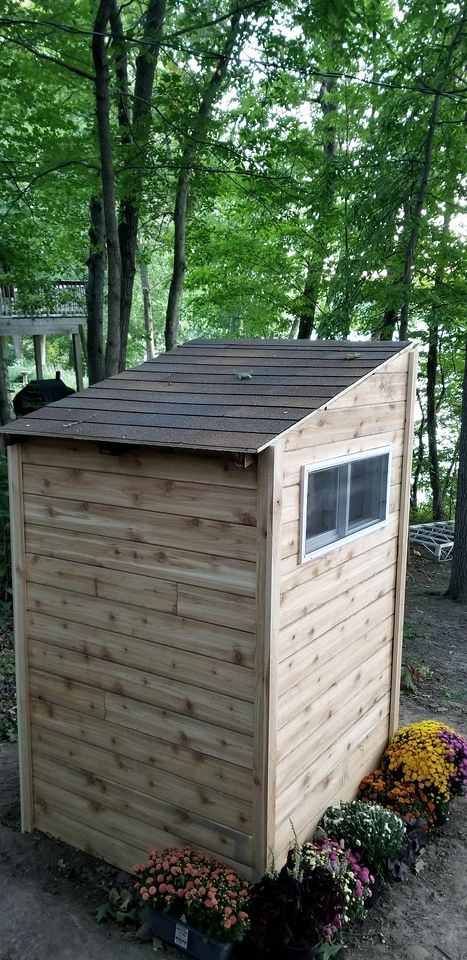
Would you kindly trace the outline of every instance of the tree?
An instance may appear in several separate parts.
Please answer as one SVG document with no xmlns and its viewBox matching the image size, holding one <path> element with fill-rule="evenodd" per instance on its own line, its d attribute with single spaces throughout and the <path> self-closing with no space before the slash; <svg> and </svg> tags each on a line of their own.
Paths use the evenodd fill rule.
<svg viewBox="0 0 467 960">
<path fill-rule="evenodd" d="M 452 600 L 463 603 L 467 603 L 467 337 L 466 335 L 465 348 L 461 424 L 459 450 L 459 463 L 454 535 L 454 545 L 453 558 L 450 581 L 447 594 Z"/>
<path fill-rule="evenodd" d="M 229 67 L 230 60 L 241 31 L 242 18 L 246 9 L 251 10 L 251 3 L 240 5 L 237 1 L 231 14 L 222 49 L 204 89 L 202 93 L 198 109 L 190 132 L 186 139 L 181 160 L 176 189 L 174 215 L 174 238 L 173 269 L 168 298 L 166 319 L 165 338 L 166 350 L 172 349 L 177 344 L 179 324 L 179 305 L 182 294 L 186 267 L 186 223 L 189 183 L 192 167 L 196 156 L 204 140 L 214 105 L 222 87 L 222 83 Z M 264 0 L 258 0 L 257 7 L 264 5 Z"/>
<path fill-rule="evenodd" d="M 109 70 L 105 36 L 112 9 L 113 0 L 100 0 L 93 28 L 92 50 L 95 73 L 96 118 L 100 160 L 100 174 L 102 187 L 103 209 L 107 255 L 108 283 L 108 305 L 107 338 L 105 354 L 105 375 L 110 376 L 118 371 L 120 358 L 121 335 L 120 320 L 122 264 L 116 206 L 116 182 L 113 157 L 113 146 L 110 110 Z"/>
</svg>

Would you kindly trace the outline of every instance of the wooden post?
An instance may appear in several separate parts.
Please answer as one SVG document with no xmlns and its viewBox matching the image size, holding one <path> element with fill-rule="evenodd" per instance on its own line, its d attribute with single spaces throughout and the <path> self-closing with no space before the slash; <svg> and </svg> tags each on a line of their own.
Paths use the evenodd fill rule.
<svg viewBox="0 0 467 960">
<path fill-rule="evenodd" d="M 415 396 L 417 377 L 418 352 L 416 348 L 409 352 L 404 441 L 401 484 L 401 493 L 396 581 L 391 693 L 391 699 L 389 723 L 389 737 L 393 736 L 398 727 L 399 719 L 400 679 L 401 673 L 405 595 L 408 543 L 410 500 L 410 484 L 412 461 Z"/>
<path fill-rule="evenodd" d="M 22 469 L 22 445 L 18 443 L 8 447 L 8 462 L 10 509 L 10 528 L 12 571 L 16 680 L 18 731 L 18 742 L 21 806 L 21 827 L 24 833 L 33 830 L 33 803 L 29 688 L 29 649 L 26 622 L 26 596 L 23 496 Z"/>
<path fill-rule="evenodd" d="M 83 380 L 81 359 L 80 346 L 80 336 L 79 332 L 75 332 L 72 334 L 73 352 L 73 357 L 75 370 L 77 389 L 78 391 L 83 389 Z"/>
<path fill-rule="evenodd" d="M 36 378 L 39 380 L 44 378 L 45 352 L 45 335 L 33 334 L 34 349 L 36 373 Z"/>
<path fill-rule="evenodd" d="M 257 498 L 258 510 L 257 520 L 258 538 L 256 591 L 256 673 L 254 783 L 253 846 L 253 877 L 258 878 L 265 872 L 275 851 L 276 756 L 277 650 L 280 598 L 279 586 L 280 564 L 280 533 L 282 506 L 282 464 L 283 444 L 280 442 L 259 454 Z"/>
</svg>

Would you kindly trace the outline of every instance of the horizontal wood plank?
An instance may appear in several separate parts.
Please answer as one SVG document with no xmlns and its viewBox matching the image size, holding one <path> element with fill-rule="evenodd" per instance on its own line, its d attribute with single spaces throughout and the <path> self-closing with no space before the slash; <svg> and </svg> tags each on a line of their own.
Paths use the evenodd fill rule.
<svg viewBox="0 0 467 960">
<path fill-rule="evenodd" d="M 253 754 L 253 743 L 251 735 L 239 732 L 196 717 L 157 707 L 122 695 L 105 692 L 105 718 L 111 723 L 117 724 L 124 728 L 121 733 L 122 737 L 126 736 L 128 729 L 140 731 L 172 744 L 179 745 L 203 755 L 211 756 L 252 770 Z"/>
<path fill-rule="evenodd" d="M 242 631 L 161 613 L 155 619 L 150 612 L 127 603 L 110 605 L 105 601 L 95 597 L 85 596 L 30 582 L 28 592 L 28 610 L 83 625 L 111 631 L 128 637 L 134 637 L 158 643 L 246 666 L 253 665 L 254 636 Z"/>
<path fill-rule="evenodd" d="M 361 584 L 371 576 L 375 569 L 383 569 L 396 562 L 397 552 L 397 536 L 375 546 L 314 578 L 308 580 L 281 594 L 281 603 L 280 626 L 284 628 L 297 621 L 301 621 L 309 614 L 327 604 L 333 605 L 334 599 L 341 591 L 343 585 L 348 589 L 358 590 Z"/>
<path fill-rule="evenodd" d="M 87 824 L 83 824 L 64 814 L 62 810 L 46 811 L 37 803 L 34 808 L 34 821 L 36 829 L 59 839 L 73 847 L 79 849 L 92 856 L 103 859 L 115 867 L 131 873 L 133 867 L 136 863 L 143 862 L 147 859 L 147 852 L 144 848 L 131 845 L 117 835 L 111 836 L 103 833 Z"/>
<path fill-rule="evenodd" d="M 355 437 L 348 435 L 341 440 L 329 440 L 328 435 L 321 434 L 321 444 L 308 445 L 307 441 L 296 449 L 289 449 L 284 457 L 284 466 L 283 485 L 287 486 L 300 483 L 301 479 L 301 472 L 303 465 L 324 462 L 324 461 L 380 449 L 386 447 L 391 447 L 392 457 L 402 457 L 404 431 L 400 428 L 395 430 L 387 430 L 377 434 L 359 435 Z M 342 413 L 340 415 L 342 421 Z"/>
<path fill-rule="evenodd" d="M 396 571 L 394 563 L 384 569 L 379 569 L 365 580 L 360 582 L 357 589 L 353 587 L 344 589 L 341 593 L 336 592 L 333 602 L 314 609 L 301 620 L 294 622 L 281 630 L 279 644 L 279 660 L 285 660 L 308 645 L 312 639 L 320 636 L 329 630 L 347 620 L 356 612 L 367 606 L 369 597 L 373 597 L 375 602 L 388 593 L 394 593 Z"/>
<path fill-rule="evenodd" d="M 0 336 L 6 336 L 18 337 L 29 336 L 66 334 L 79 333 L 80 329 L 86 322 L 86 316 L 84 312 L 82 314 L 69 319 L 60 315 L 47 317 L 34 317 L 14 316 L 6 317 L 0 314 Z"/>
<path fill-rule="evenodd" d="M 293 777 L 293 770 L 300 769 L 299 757 L 302 756 L 305 766 L 310 752 L 311 738 L 315 736 L 317 741 L 334 742 L 341 730 L 346 730 L 348 724 L 359 718 L 374 700 L 378 701 L 383 693 L 390 688 L 391 638 L 381 645 L 374 646 L 370 656 L 355 665 L 332 686 L 317 696 L 312 689 L 310 701 L 304 708 L 279 728 L 277 736 L 278 759 Z"/>
<path fill-rule="evenodd" d="M 75 469 L 78 465 L 85 469 L 113 476 L 124 476 L 177 481 L 189 479 L 192 483 L 201 483 L 256 489 L 256 462 L 252 462 L 247 469 L 240 468 L 231 458 L 217 455 L 200 455 L 189 451 L 182 453 L 175 451 L 156 450 L 152 449 L 140 450 L 122 446 L 120 454 L 115 448 L 110 452 L 96 443 L 79 441 L 30 438 L 23 446 L 25 463 L 46 466 L 50 464 L 66 469 Z"/>
<path fill-rule="evenodd" d="M 286 819 L 297 806 L 297 798 L 300 798 L 300 804 L 312 806 L 312 800 L 317 783 L 327 776 L 348 758 L 351 766 L 373 728 L 385 726 L 386 734 L 381 739 L 381 753 L 387 741 L 387 729 L 390 694 L 387 692 L 382 695 L 380 700 L 369 707 L 356 722 L 350 722 L 340 730 L 340 734 L 334 742 L 330 742 L 327 736 L 318 740 L 315 736 L 314 743 L 310 742 L 306 764 L 300 767 L 301 771 L 296 778 L 293 772 L 301 766 L 293 762 L 294 758 L 287 757 L 281 767 L 281 777 L 277 780 L 284 786 L 277 798 L 277 817 L 278 823 Z"/>
<path fill-rule="evenodd" d="M 341 800 L 354 800 L 361 779 L 370 771 L 377 768 L 382 752 L 387 742 L 388 716 L 381 719 L 372 729 L 368 730 L 356 745 L 349 765 L 342 756 L 338 757 L 333 769 L 323 775 L 318 766 L 314 766 L 310 780 L 311 788 L 305 802 L 298 795 L 289 811 L 278 823 L 276 835 L 276 854 L 279 861 L 284 860 L 288 850 L 293 844 L 293 830 L 301 842 L 312 837 L 318 822 L 328 806 Z"/>
<path fill-rule="evenodd" d="M 364 436 L 374 436 L 403 429 L 405 416 L 405 402 L 397 402 L 388 410 L 385 404 L 374 406 L 359 406 L 345 411 L 341 409 L 335 411 L 330 408 L 326 411 L 321 411 L 305 423 L 298 425 L 291 430 L 285 440 L 285 451 L 296 450 L 306 447 L 322 446 L 324 436 L 327 443 L 346 441 Z"/>
<path fill-rule="evenodd" d="M 348 410 L 361 405 L 363 394 L 365 406 L 372 404 L 378 405 L 382 403 L 390 405 L 396 402 L 405 401 L 407 383 L 406 360 L 404 360 L 404 369 L 399 372 L 374 373 L 361 385 L 347 391 L 331 400 L 328 405 L 328 409 L 337 410 Z"/>
<path fill-rule="evenodd" d="M 108 570 L 104 568 L 65 560 L 57 560 L 39 555 L 27 554 L 27 575 L 30 582 L 51 587 L 55 586 L 60 590 L 125 603 L 127 599 L 134 605 L 147 609 L 160 612 L 175 613 L 177 604 L 177 589 L 175 583 L 127 572 Z"/>
<path fill-rule="evenodd" d="M 229 593 L 198 587 L 194 588 L 179 584 L 178 589 L 177 612 L 179 616 L 187 617 L 215 624 L 226 625 L 253 633 L 255 629 L 256 615 L 255 602 L 253 598 L 240 598 Z"/>
<path fill-rule="evenodd" d="M 119 694 L 150 705 L 150 709 L 171 710 L 187 718 L 217 723 L 220 728 L 233 729 L 242 733 L 251 730 L 252 705 L 249 701 L 181 682 L 175 676 L 173 679 L 93 657 L 86 653 L 69 650 L 31 638 L 31 664 L 43 673 L 48 672 L 56 676 L 95 686 L 102 690 Z"/>
<path fill-rule="evenodd" d="M 37 752 L 84 771 L 110 780 L 166 802 L 186 809 L 246 833 L 251 832 L 251 803 L 249 799 L 241 799 L 238 794 L 251 795 L 251 775 L 243 768 L 200 757 L 196 761 L 196 754 L 183 748 L 177 749 L 146 735 L 129 730 L 123 738 L 120 726 L 82 717 L 74 712 L 54 707 L 54 714 L 40 713 L 40 721 L 33 724 L 33 742 Z M 216 789 L 220 783 L 226 792 Z M 233 782 L 235 791 L 229 791 Z"/>
<path fill-rule="evenodd" d="M 337 678 L 358 661 L 360 648 L 363 659 L 373 643 L 384 642 L 387 634 L 390 638 L 394 608 L 394 595 L 390 592 L 375 601 L 368 597 L 369 603 L 340 624 L 332 625 L 327 632 L 317 637 L 287 659 L 281 661 L 278 671 L 278 709 L 280 725 L 297 710 L 301 709 L 304 701 L 309 695 L 310 683 L 318 693 L 333 677 Z"/>
<path fill-rule="evenodd" d="M 45 466 L 42 470 L 36 465 L 26 464 L 24 468 L 24 492 L 33 496 L 51 496 L 72 501 L 84 501 L 117 507 L 141 510 L 143 522 L 151 523 L 151 517 L 145 517 L 145 512 L 217 520 L 243 525 L 255 526 L 256 492 L 252 489 L 233 486 L 229 488 L 222 485 L 163 479 L 158 479 L 141 476 L 135 484 L 135 478 L 119 474 L 117 482 L 110 472 L 103 483 L 101 473 L 84 469 L 77 463 L 74 468 L 65 468 L 58 466 Z"/>
<path fill-rule="evenodd" d="M 186 550 L 125 541 L 109 536 L 102 536 L 77 534 L 71 530 L 58 530 L 28 523 L 26 530 L 26 549 L 29 554 L 92 565 L 128 573 L 137 573 L 158 579 L 199 586 L 207 586 L 241 596 L 255 597 L 255 562 L 222 557 Z"/>
<path fill-rule="evenodd" d="M 138 827 L 143 823 L 145 832 L 144 847 L 154 845 L 152 831 L 157 830 L 164 838 L 162 846 L 186 844 L 209 851 L 218 856 L 246 865 L 251 862 L 251 837 L 231 828 L 223 827 L 208 818 L 194 815 L 188 810 L 161 801 L 98 776 L 85 773 L 38 754 L 34 757 L 34 775 L 38 788 L 46 802 L 53 804 L 53 787 L 61 788 L 85 801 L 90 811 L 102 804 L 108 809 L 116 811 L 138 822 Z M 137 836 L 131 831 L 130 835 L 133 843 Z M 48 790 L 44 792 L 43 784 L 51 785 Z M 61 808 L 68 809 L 68 805 L 61 804 Z M 150 832 L 152 840 L 147 840 Z"/>
<path fill-rule="evenodd" d="M 195 543 L 198 552 L 253 561 L 256 557 L 256 529 L 252 526 L 197 518 L 179 517 L 160 513 L 154 514 L 134 508 L 125 509 L 104 504 L 95 504 L 85 500 L 76 502 L 59 498 L 30 495 L 25 495 L 25 522 L 73 532 L 79 535 L 93 535 L 117 537 L 131 543 L 153 544 L 163 547 L 187 548 L 191 552 Z"/>
<path fill-rule="evenodd" d="M 91 715 L 104 719 L 105 712 L 104 701 L 104 691 L 88 684 L 83 684 L 67 677 L 58 676 L 30 668 L 30 696 L 36 699 L 54 703 Z"/>
</svg>

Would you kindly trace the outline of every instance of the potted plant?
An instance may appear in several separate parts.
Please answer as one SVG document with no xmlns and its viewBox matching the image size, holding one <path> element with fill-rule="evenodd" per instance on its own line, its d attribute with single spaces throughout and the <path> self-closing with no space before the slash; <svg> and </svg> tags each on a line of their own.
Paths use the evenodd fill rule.
<svg viewBox="0 0 467 960">
<path fill-rule="evenodd" d="M 406 826 L 398 815 L 378 804 L 373 804 L 358 800 L 350 802 L 342 802 L 327 809 L 318 827 L 324 834 L 341 842 L 346 849 L 358 852 L 365 864 L 367 864 L 373 873 L 383 877 L 387 870 L 388 861 L 398 856 L 403 849 L 406 837 Z"/>
<path fill-rule="evenodd" d="M 265 956 L 279 960 L 310 960 L 331 951 L 328 946 L 335 935 L 348 920 L 363 915 L 365 899 L 371 894 L 370 888 L 373 879 L 366 868 L 361 866 L 358 856 L 343 850 L 336 841 L 324 837 L 319 840 L 301 845 L 296 842 L 280 872 L 272 871 L 250 889 L 250 903 L 251 939 Z"/>
<path fill-rule="evenodd" d="M 450 727 L 438 721 L 426 720 L 402 728 L 393 736 L 383 755 L 380 768 L 361 782 L 360 797 L 369 802 L 378 802 L 399 814 L 409 827 L 426 830 L 445 822 L 452 797 L 462 794 L 467 786 L 467 739 Z"/>
<path fill-rule="evenodd" d="M 264 955 L 279 960 L 292 957 L 298 960 L 310 960 L 316 956 L 319 947 L 324 938 L 324 931 L 343 907 L 344 897 L 337 885 L 324 869 L 316 870 L 313 879 L 307 870 L 298 877 L 285 866 L 278 874 L 265 875 L 251 890 L 250 913 L 252 928 L 251 939 Z"/>
<path fill-rule="evenodd" d="M 155 849 L 149 850 L 149 860 L 132 868 L 137 877 L 135 887 L 144 904 L 149 908 L 149 916 L 153 932 L 162 939 L 177 946 L 187 954 L 199 960 L 227 960 L 233 952 L 234 943 L 242 940 L 249 927 L 249 918 L 247 910 L 248 884 L 229 867 L 219 863 L 206 855 L 186 847 L 169 849 L 161 852 Z"/>
</svg>

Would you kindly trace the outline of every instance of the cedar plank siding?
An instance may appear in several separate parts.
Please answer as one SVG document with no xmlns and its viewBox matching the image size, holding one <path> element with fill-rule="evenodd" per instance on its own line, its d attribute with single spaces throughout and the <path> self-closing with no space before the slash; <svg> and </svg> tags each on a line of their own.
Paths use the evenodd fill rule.
<svg viewBox="0 0 467 960">
<path fill-rule="evenodd" d="M 327 405 L 326 409 L 291 430 L 284 438 L 281 540 L 279 634 L 277 642 L 276 711 L 275 855 L 280 864 L 293 840 L 291 824 L 301 840 L 309 836 L 328 804 L 354 797 L 361 778 L 375 767 L 388 738 L 394 627 L 402 462 L 406 409 L 408 353 L 404 353 Z M 391 445 L 392 454 L 389 521 L 387 525 L 301 564 L 299 559 L 301 466 Z"/>
<path fill-rule="evenodd" d="M 251 875 L 255 703 L 256 467 L 228 470 L 222 458 L 164 453 L 153 449 L 113 456 L 100 452 L 96 443 L 32 440 L 22 443 L 25 532 L 26 620 L 29 666 L 34 826 L 127 869 L 144 857 L 147 846 L 192 843 L 234 865 L 245 876 Z"/>
</svg>

